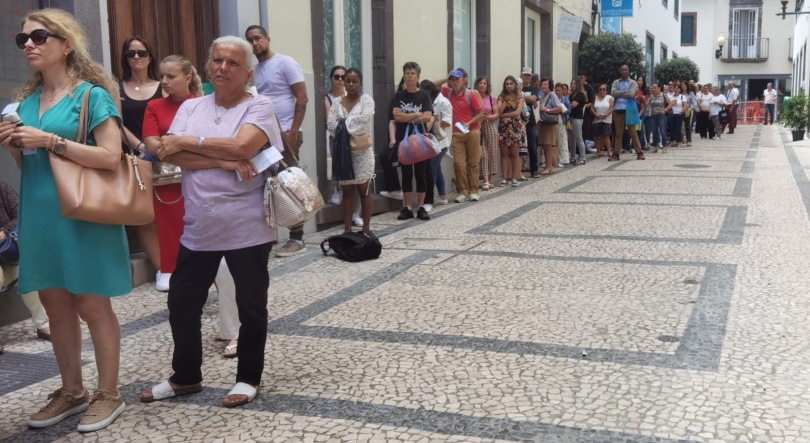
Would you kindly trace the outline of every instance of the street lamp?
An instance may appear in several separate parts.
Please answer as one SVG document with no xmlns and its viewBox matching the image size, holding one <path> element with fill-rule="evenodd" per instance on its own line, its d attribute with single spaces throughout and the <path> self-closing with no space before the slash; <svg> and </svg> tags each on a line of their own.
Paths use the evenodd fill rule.
<svg viewBox="0 0 810 443">
<path fill-rule="evenodd" d="M 800 11 L 798 0 L 797 0 L 794 12 L 787 12 L 787 7 L 789 0 L 780 0 L 782 8 L 782 12 L 775 15 L 781 16 L 784 21 L 787 15 L 797 15 L 810 14 L 810 11 Z"/>
<path fill-rule="evenodd" d="M 716 59 L 720 59 L 722 55 L 722 50 L 726 43 L 726 38 L 724 37 L 722 32 L 721 31 L 719 38 L 717 39 L 717 43 L 719 47 L 715 54 L 716 55 Z M 788 0 L 784 0 L 782 1 L 786 1 Z"/>
</svg>

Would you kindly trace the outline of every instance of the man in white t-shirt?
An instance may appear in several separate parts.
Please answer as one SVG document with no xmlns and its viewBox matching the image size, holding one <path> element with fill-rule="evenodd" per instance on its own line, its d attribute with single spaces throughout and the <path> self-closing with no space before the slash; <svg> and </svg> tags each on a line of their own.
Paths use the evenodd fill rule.
<svg viewBox="0 0 810 443">
<path fill-rule="evenodd" d="M 305 114 L 308 100 L 303 70 L 293 58 L 282 54 L 275 53 L 270 50 L 270 39 L 265 29 L 257 25 L 252 25 L 245 31 L 245 37 L 252 46 L 259 63 L 256 67 L 253 79 L 259 94 L 269 97 L 273 102 L 276 114 L 285 133 L 291 149 L 285 149 L 284 154 L 285 164 L 293 165 L 298 163 L 290 156 L 294 150 L 297 160 L 303 137 L 301 129 Z M 303 241 L 303 224 L 290 228 L 290 238 L 287 244 L 277 250 L 276 256 L 285 257 L 297 255 L 306 252 L 306 247 Z"/>
<path fill-rule="evenodd" d="M 739 96 L 739 92 L 734 81 L 729 81 L 729 88 L 726 95 L 726 99 L 728 104 L 726 109 L 729 113 L 729 122 L 727 126 L 729 130 L 728 134 L 734 134 L 734 131 L 737 125 L 738 105 Z M 725 130 L 725 125 L 723 129 Z"/>
<path fill-rule="evenodd" d="M 778 93 L 773 87 L 772 83 L 768 83 L 767 88 L 763 93 L 765 108 L 765 113 L 764 124 L 768 124 L 769 117 L 770 115 L 770 124 L 773 124 L 775 109 L 777 98 Z"/>
</svg>

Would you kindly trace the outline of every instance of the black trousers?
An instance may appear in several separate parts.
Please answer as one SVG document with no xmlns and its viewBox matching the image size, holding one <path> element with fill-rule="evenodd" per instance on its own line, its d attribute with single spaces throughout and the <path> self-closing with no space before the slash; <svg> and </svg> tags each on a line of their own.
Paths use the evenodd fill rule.
<svg viewBox="0 0 810 443">
<path fill-rule="evenodd" d="M 402 191 L 400 180 L 397 168 L 392 165 L 392 154 L 396 148 L 396 144 L 395 147 L 386 149 L 378 155 L 378 160 L 382 168 L 385 185 L 385 191 L 390 192 Z"/>
<path fill-rule="evenodd" d="M 413 192 L 413 182 L 415 177 L 416 185 L 416 193 L 423 193 L 427 192 L 429 188 L 433 186 L 432 170 L 429 159 L 409 165 L 399 164 L 402 171 L 402 192 Z M 412 202 L 405 202 L 406 206 Z"/>
<path fill-rule="evenodd" d="M 201 324 L 202 311 L 208 296 L 209 289 L 214 281 L 223 256 L 234 279 L 236 292 L 235 296 L 241 325 L 239 332 L 239 345 L 237 349 L 238 363 L 236 381 L 256 386 L 260 384 L 263 370 L 268 320 L 267 306 L 269 282 L 267 266 L 273 244 L 268 243 L 242 249 L 226 251 L 192 251 L 181 244 L 176 269 L 172 274 L 168 299 L 169 319 L 175 347 L 172 362 L 174 373 L 169 380 L 176 384 L 189 386 L 203 381 L 201 367 L 203 358 Z"/>
<path fill-rule="evenodd" d="M 711 120 L 709 115 L 710 113 L 706 111 L 699 111 L 697 117 L 697 130 L 702 138 L 706 138 L 708 136 L 710 139 L 715 137 L 715 128 Z"/>
</svg>

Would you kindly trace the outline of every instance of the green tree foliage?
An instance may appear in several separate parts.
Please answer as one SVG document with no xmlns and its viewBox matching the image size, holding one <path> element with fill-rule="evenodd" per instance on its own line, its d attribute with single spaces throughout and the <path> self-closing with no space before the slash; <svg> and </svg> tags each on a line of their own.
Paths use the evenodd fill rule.
<svg viewBox="0 0 810 443">
<path fill-rule="evenodd" d="M 618 35 L 609 33 L 604 33 L 590 36 L 581 47 L 579 54 L 579 67 L 588 73 L 588 82 L 593 85 L 604 83 L 609 85 L 620 76 L 619 70 L 622 65 L 628 65 L 632 77 L 646 73 L 643 46 L 634 40 L 633 36 L 629 34 Z"/>
<path fill-rule="evenodd" d="M 699 66 L 687 57 L 671 59 L 660 63 L 655 67 L 655 76 L 658 81 L 662 83 L 668 83 L 671 81 L 687 81 L 692 80 L 697 82 L 699 78 Z"/>
</svg>

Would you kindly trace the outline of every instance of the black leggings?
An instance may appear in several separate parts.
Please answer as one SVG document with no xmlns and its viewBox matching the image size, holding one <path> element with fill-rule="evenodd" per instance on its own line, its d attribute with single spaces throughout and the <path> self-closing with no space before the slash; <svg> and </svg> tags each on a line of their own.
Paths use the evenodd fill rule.
<svg viewBox="0 0 810 443">
<path fill-rule="evenodd" d="M 416 178 L 416 192 L 421 193 L 425 193 L 429 189 L 433 187 L 432 171 L 429 160 L 418 162 L 411 165 L 400 165 L 402 172 L 402 188 L 403 192 L 413 192 L 413 179 Z"/>
</svg>

